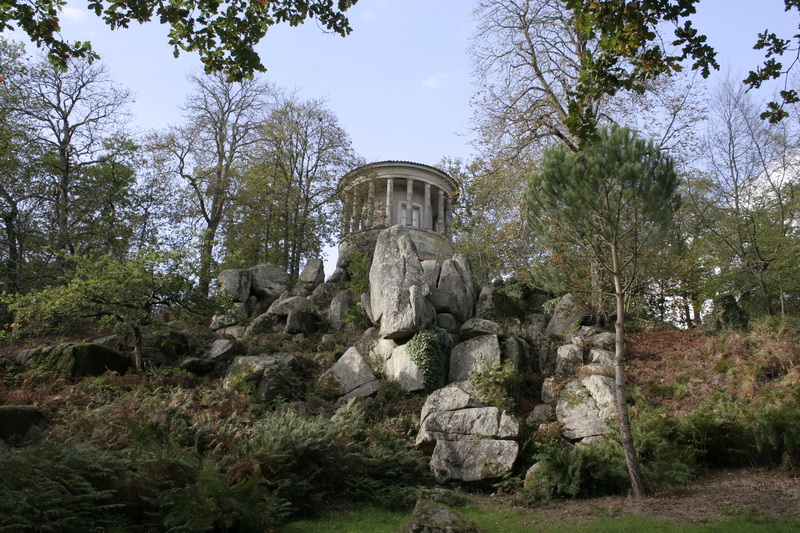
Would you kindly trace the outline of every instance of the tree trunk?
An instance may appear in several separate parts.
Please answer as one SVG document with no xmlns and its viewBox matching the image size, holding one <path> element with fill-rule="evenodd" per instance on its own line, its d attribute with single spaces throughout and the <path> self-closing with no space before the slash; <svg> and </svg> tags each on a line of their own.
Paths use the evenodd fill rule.
<svg viewBox="0 0 800 533">
<path fill-rule="evenodd" d="M 631 483 L 633 494 L 636 498 L 645 496 L 645 491 L 631 430 L 625 387 L 626 383 L 624 369 L 625 346 L 624 331 L 625 318 L 624 299 L 624 290 L 622 285 L 617 244 L 612 242 L 611 248 L 617 312 L 617 319 L 615 325 L 616 340 L 615 347 L 615 364 L 616 398 L 619 415 L 620 433 L 623 449 Z"/>
<path fill-rule="evenodd" d="M 136 368 L 140 371 L 144 370 L 143 367 L 143 337 L 141 329 L 138 327 L 133 327 L 134 341 L 134 361 Z"/>
</svg>

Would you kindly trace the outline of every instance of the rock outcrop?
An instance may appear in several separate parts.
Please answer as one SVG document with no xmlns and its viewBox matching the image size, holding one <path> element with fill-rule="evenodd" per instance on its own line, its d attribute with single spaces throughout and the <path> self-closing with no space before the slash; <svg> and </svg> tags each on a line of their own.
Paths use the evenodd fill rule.
<svg viewBox="0 0 800 533">
<path fill-rule="evenodd" d="M 426 299 L 430 289 L 426 281 L 425 273 L 417 254 L 415 246 L 405 226 L 393 226 L 382 231 L 378 238 L 369 274 L 370 286 L 370 306 L 372 318 L 375 322 L 380 324 L 380 335 L 385 338 L 400 338 L 409 337 L 423 329 L 434 320 L 436 315 L 434 306 Z"/>
<path fill-rule="evenodd" d="M 451 384 L 430 394 L 422 410 L 420 430 L 416 440 L 417 447 L 424 450 L 432 450 L 431 469 L 438 482 L 442 483 L 453 480 L 471 483 L 496 479 L 511 471 L 518 455 L 519 447 L 515 439 L 519 434 L 519 423 L 515 418 L 495 407 L 485 406 L 458 384 Z"/>
</svg>

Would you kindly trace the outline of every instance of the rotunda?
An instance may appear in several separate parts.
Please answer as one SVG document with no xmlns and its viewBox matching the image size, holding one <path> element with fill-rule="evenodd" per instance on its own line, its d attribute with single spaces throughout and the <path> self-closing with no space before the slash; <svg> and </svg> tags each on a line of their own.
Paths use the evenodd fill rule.
<svg viewBox="0 0 800 533">
<path fill-rule="evenodd" d="M 343 203 L 342 224 L 342 241 L 340 245 L 340 257 L 353 248 L 371 256 L 379 233 L 383 229 L 398 224 L 406 226 L 416 246 L 420 259 L 440 259 L 452 256 L 451 228 L 453 202 L 459 190 L 459 183 L 445 172 L 430 166 L 418 163 L 397 161 L 383 161 L 360 166 L 344 176 L 339 183 Z"/>
</svg>

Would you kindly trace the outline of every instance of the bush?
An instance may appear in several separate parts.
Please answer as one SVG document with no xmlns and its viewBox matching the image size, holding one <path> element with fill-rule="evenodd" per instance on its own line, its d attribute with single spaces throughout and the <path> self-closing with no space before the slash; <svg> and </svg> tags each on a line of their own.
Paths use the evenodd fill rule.
<svg viewBox="0 0 800 533">
<path fill-rule="evenodd" d="M 534 437 L 534 459 L 542 464 L 533 494 L 528 494 L 533 500 L 545 499 L 552 496 L 587 497 L 620 494 L 626 493 L 630 488 L 627 470 L 621 446 L 618 441 L 611 439 L 603 439 L 587 444 L 569 445 L 562 439 L 558 430 L 555 428 L 545 434 Z"/>
<path fill-rule="evenodd" d="M 410 359 L 416 364 L 423 374 L 426 390 L 435 390 L 440 387 L 444 377 L 441 364 L 446 342 L 443 330 L 437 326 L 433 325 L 428 328 L 415 334 L 405 346 Z"/>
<path fill-rule="evenodd" d="M 730 294 L 724 294 L 717 297 L 713 300 L 713 308 L 711 313 L 707 322 L 708 327 L 715 331 L 742 330 L 747 330 L 749 326 L 749 315 L 741 307 L 734 296 Z"/>
<path fill-rule="evenodd" d="M 482 401 L 503 410 L 511 412 L 517 408 L 523 376 L 509 360 L 502 364 L 498 363 L 487 364 L 478 372 L 471 374 L 468 379 L 473 386 L 477 397 Z"/>
<path fill-rule="evenodd" d="M 39 444 L 24 448 L 12 449 L 0 442 L 0 530 L 19 532 L 81 532 L 99 530 L 124 523 L 121 512 L 124 505 L 119 503 L 116 496 L 126 477 L 126 463 L 123 459 L 88 444 L 73 446 L 59 446 Z"/>
</svg>

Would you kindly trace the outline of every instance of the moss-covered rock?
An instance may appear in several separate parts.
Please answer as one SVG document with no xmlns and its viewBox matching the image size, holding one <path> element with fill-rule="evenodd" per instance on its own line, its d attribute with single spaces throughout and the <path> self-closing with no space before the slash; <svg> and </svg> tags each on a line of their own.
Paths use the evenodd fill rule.
<svg viewBox="0 0 800 533">
<path fill-rule="evenodd" d="M 400 529 L 401 533 L 481 533 L 482 529 L 469 517 L 443 504 L 432 501 L 420 500 L 416 505 L 409 522 Z"/>
<path fill-rule="evenodd" d="M 43 423 L 43 415 L 40 409 L 34 406 L 0 406 L 0 440 L 22 439 L 35 426 Z"/>
<path fill-rule="evenodd" d="M 76 377 L 95 376 L 101 375 L 107 371 L 113 371 L 123 374 L 130 365 L 128 358 L 107 346 L 94 343 L 65 343 L 38 348 L 30 358 L 28 363 L 30 366 Z"/>
</svg>

